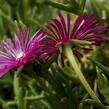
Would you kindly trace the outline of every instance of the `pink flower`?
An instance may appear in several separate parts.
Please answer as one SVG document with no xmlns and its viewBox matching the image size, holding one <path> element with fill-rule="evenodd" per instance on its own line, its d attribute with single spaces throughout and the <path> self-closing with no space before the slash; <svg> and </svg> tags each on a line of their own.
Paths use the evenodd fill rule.
<svg viewBox="0 0 109 109">
<path fill-rule="evenodd" d="M 40 41 L 46 36 L 44 32 L 36 32 L 31 38 L 29 37 L 30 31 L 31 30 L 29 28 L 27 28 L 25 37 L 24 34 L 22 30 L 21 26 L 19 26 L 19 36 L 21 37 L 18 37 L 18 36 L 15 32 L 14 37 L 14 43 L 11 39 L 7 39 L 7 41 L 2 43 L 1 45 L 0 58 L 0 77 L 1 77 L 6 73 L 15 67 L 17 67 L 27 64 L 33 57 L 37 55 L 37 51 L 39 51 L 40 47 Z"/>
<path fill-rule="evenodd" d="M 65 45 L 71 43 L 73 40 L 88 41 L 93 45 L 97 45 L 104 41 L 105 41 L 106 37 L 105 39 L 106 34 L 103 32 L 106 32 L 109 28 L 107 26 L 103 26 L 101 25 L 104 20 L 97 18 L 95 14 L 93 14 L 88 18 L 86 19 L 84 15 L 80 15 L 76 20 L 73 26 L 71 26 L 71 20 L 69 14 L 66 19 L 66 21 L 64 18 L 60 13 L 59 18 L 60 19 L 52 19 L 50 23 L 47 26 L 48 30 L 47 32 L 48 36 L 45 39 L 43 43 L 42 52 L 43 50 L 42 58 L 44 58 L 46 60 L 50 59 L 53 55 L 58 52 L 61 45 Z M 92 49 L 90 48 L 85 48 L 81 45 L 72 45 L 72 49 L 74 53 L 75 53 L 77 57 L 80 57 L 82 54 L 80 52 L 81 49 L 87 52 L 88 51 Z"/>
</svg>

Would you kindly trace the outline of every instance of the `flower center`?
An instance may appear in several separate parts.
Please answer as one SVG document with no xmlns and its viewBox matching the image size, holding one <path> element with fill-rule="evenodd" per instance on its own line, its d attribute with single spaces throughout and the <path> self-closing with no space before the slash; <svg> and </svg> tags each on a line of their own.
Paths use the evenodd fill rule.
<svg viewBox="0 0 109 109">
<path fill-rule="evenodd" d="M 21 52 L 17 54 L 16 57 L 17 62 L 16 63 L 17 68 L 18 67 L 27 63 L 29 58 L 28 57 L 27 55 L 26 57 L 24 52 Z"/>
<path fill-rule="evenodd" d="M 21 52 L 16 55 L 16 59 L 19 60 L 24 54 L 24 52 Z"/>
</svg>

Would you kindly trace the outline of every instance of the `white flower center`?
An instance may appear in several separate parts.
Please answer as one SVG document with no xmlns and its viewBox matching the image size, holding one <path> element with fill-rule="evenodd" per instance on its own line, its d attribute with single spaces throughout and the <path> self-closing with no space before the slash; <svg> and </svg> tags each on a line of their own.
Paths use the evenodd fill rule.
<svg viewBox="0 0 109 109">
<path fill-rule="evenodd" d="M 16 59 L 17 59 L 21 58 L 24 54 L 24 52 L 21 52 L 16 55 Z"/>
</svg>

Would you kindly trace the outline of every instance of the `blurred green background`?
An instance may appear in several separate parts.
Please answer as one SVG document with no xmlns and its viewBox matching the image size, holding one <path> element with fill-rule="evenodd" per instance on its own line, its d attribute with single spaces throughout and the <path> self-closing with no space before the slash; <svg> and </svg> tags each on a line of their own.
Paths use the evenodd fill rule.
<svg viewBox="0 0 109 109">
<path fill-rule="evenodd" d="M 23 73 L 18 76 L 15 75 L 17 74 L 13 74 L 17 72 L 16 68 L 2 78 L 0 80 L 0 109 L 91 109 L 89 105 L 84 107 L 84 104 L 81 99 L 83 96 L 87 98 L 87 95 L 85 91 L 76 80 L 75 77 L 73 83 L 70 79 L 70 75 L 65 72 L 70 72 L 69 68 L 66 68 L 62 69 L 57 66 L 53 64 L 51 68 L 50 74 L 45 74 L 48 76 L 44 78 L 43 74 L 37 74 L 37 80 L 35 81 L 30 75 L 26 74 L 28 72 L 24 71 L 23 72 Z M 31 34 L 31 35 L 39 29 L 41 28 L 43 29 L 45 25 L 49 22 L 51 18 L 56 17 L 60 12 L 65 14 L 69 14 L 74 17 L 74 14 L 78 15 L 82 13 L 84 13 L 88 16 L 93 13 L 96 13 L 98 17 L 100 17 L 106 19 L 106 24 L 109 24 L 109 0 L 0 0 L 0 43 L 8 37 L 13 39 L 13 33 L 17 31 L 18 27 L 17 23 L 18 24 L 20 24 L 24 26 L 30 26 Z M 92 54 L 92 57 L 99 62 L 108 67 L 109 65 L 109 40 L 107 40 L 101 47 L 97 47 Z M 95 67 L 92 63 L 88 62 L 84 62 L 82 65 L 83 67 L 82 69 L 87 77 L 92 82 L 96 82 L 95 80 L 97 75 L 96 72 L 97 72 Z M 107 97 L 101 89 L 99 92 L 103 99 L 103 103 L 107 105 L 109 105 L 109 92 L 107 80 L 109 82 L 108 80 L 104 79 L 106 86 L 107 90 Z M 104 87 L 102 86 L 104 85 L 99 83 L 101 87 L 98 88 Z M 103 76 L 99 76 L 102 78 L 106 78 L 106 77 Z M 109 74 L 106 73 L 106 76 L 109 77 Z M 99 81 L 102 81 L 101 80 L 99 77 Z M 108 37 L 107 35 L 107 39 L 109 39 Z M 99 109 L 101 108 L 97 108 L 95 109 Z"/>
</svg>

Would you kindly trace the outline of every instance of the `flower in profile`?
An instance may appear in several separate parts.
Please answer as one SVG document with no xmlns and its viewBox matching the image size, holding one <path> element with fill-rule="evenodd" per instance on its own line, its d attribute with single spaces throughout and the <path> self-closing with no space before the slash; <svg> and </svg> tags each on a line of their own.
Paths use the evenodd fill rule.
<svg viewBox="0 0 109 109">
<path fill-rule="evenodd" d="M 93 14 L 89 17 L 87 18 L 83 15 L 78 16 L 78 17 L 75 22 L 73 26 L 71 26 L 71 19 L 69 15 L 68 15 L 66 19 L 60 14 L 59 17 L 59 19 L 52 19 L 48 26 L 47 24 L 48 31 L 46 33 L 49 35 L 44 39 L 43 46 L 43 51 L 45 54 L 45 55 L 43 54 L 42 57 L 48 60 L 50 58 L 58 51 L 61 45 L 65 45 L 71 43 L 72 43 L 72 49 L 74 53 L 78 58 L 83 55 L 80 52 L 80 50 L 86 51 L 86 52 L 91 50 L 91 48 L 86 48 L 83 46 L 85 41 L 90 43 L 92 45 L 98 45 L 102 42 L 105 41 L 106 37 L 105 39 L 106 34 L 105 33 L 109 28 L 106 26 L 101 25 L 104 20 L 99 18 L 97 18 L 95 14 Z M 83 42 L 79 44 L 74 44 L 73 46 L 73 42 L 77 42 L 75 41 L 80 42 L 78 41 L 83 41 Z"/>
<path fill-rule="evenodd" d="M 24 35 L 23 31 L 20 25 L 19 28 L 19 34 L 14 33 L 14 43 L 11 39 L 7 39 L 6 43 L 5 41 L 1 44 L 0 59 L 0 77 L 1 77 L 6 73 L 12 69 L 12 68 L 21 66 L 27 64 L 30 60 L 31 59 L 36 55 L 40 48 L 40 41 L 46 36 L 44 32 L 39 32 L 39 31 L 34 34 L 31 38 L 29 37 L 30 31 L 29 27 L 27 27 L 26 31 L 26 35 Z"/>
</svg>

